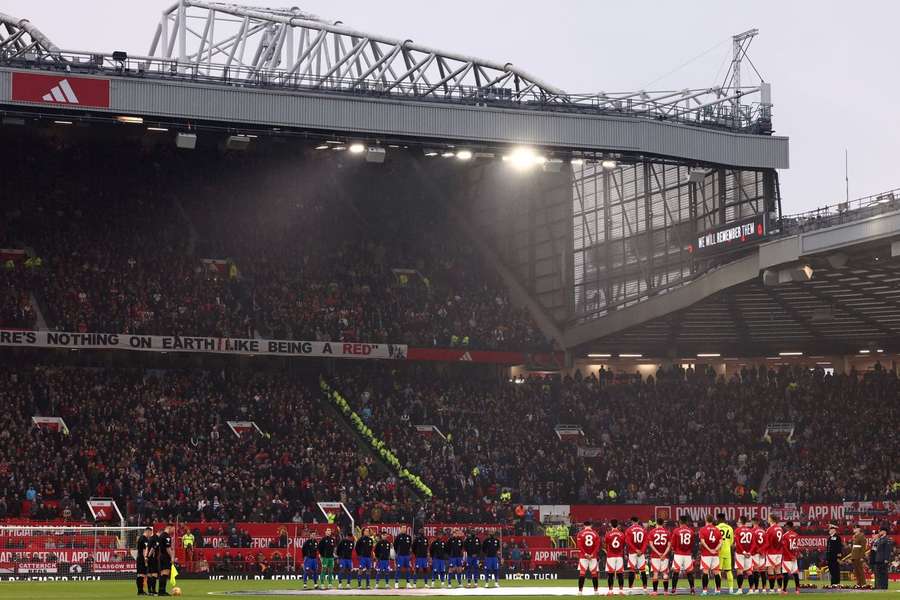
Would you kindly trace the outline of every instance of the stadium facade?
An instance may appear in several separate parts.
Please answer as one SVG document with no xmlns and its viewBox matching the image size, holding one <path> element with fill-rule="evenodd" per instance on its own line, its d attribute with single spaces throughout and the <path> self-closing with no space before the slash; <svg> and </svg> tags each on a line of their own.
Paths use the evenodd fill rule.
<svg viewBox="0 0 900 600">
<path fill-rule="evenodd" d="M 673 360 L 699 353 L 765 356 L 789 349 L 808 350 L 826 340 L 834 353 L 889 347 L 895 338 L 896 299 L 882 286 L 893 274 L 888 260 L 847 282 L 842 267 L 893 256 L 890 244 L 898 232 L 893 195 L 865 199 L 866 212 L 837 207 L 838 227 L 827 232 L 799 232 L 783 214 L 777 170 L 788 168 L 788 138 L 774 135 L 770 84 L 742 85 L 740 67 L 755 30 L 734 37 L 734 60 L 722 87 L 572 95 L 514 66 L 367 33 L 302 12 L 187 0 L 164 9 L 146 55 L 63 49 L 28 21 L 0 14 L 0 94 L 4 123 L 50 126 L 61 120 L 83 124 L 137 121 L 173 136 L 172 142 L 189 148 L 204 136 L 221 140 L 228 149 L 248 149 L 280 139 L 294 139 L 315 147 L 331 141 L 363 144 L 367 161 L 404 160 L 430 196 L 444 204 L 481 254 L 503 277 L 515 300 L 528 308 L 543 331 L 573 358 L 634 353 Z M 515 178 L 509 164 L 528 163 Z M 804 282 L 803 272 L 821 275 Z"/>
</svg>

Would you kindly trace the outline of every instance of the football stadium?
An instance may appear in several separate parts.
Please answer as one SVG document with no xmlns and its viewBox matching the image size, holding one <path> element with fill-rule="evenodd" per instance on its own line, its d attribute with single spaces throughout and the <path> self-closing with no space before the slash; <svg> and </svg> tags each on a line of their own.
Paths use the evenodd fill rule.
<svg viewBox="0 0 900 600">
<path fill-rule="evenodd" d="M 731 36 L 721 86 L 571 94 L 507 61 L 483 59 L 366 31 L 303 11 L 197 0 L 178 0 L 148 29 L 145 55 L 107 48 L 73 50 L 23 15 L 0 14 L 0 492 L 0 597 L 10 600 L 155 596 L 501 596 L 795 594 L 888 596 L 900 592 L 900 189 L 835 200 L 814 211 L 794 211 L 778 180 L 789 167 L 789 138 L 776 133 L 772 85 L 759 77 L 749 51 L 755 28 Z"/>
</svg>

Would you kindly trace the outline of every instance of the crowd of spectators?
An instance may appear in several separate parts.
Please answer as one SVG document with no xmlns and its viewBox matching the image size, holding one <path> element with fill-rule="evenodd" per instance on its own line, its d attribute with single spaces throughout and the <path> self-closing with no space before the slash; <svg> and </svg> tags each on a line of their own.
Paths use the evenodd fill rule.
<svg viewBox="0 0 900 600">
<path fill-rule="evenodd" d="M 316 389 L 306 378 L 264 373 L 63 368 L 39 367 L 30 370 L 0 370 L 0 400 L 6 408 L 0 418 L 0 491 L 10 515 L 21 514 L 21 506 L 55 507 L 42 516 L 59 518 L 67 505 L 85 506 L 84 500 L 92 496 L 115 498 L 135 523 L 166 519 L 221 521 L 242 520 L 286 522 L 315 510 L 315 500 L 341 500 L 354 507 L 356 502 L 377 500 L 392 505 L 403 505 L 408 493 L 389 472 L 377 470 L 368 457 L 358 452 L 355 438 L 335 423 L 315 397 Z M 68 426 L 69 434 L 32 426 L 32 415 L 60 416 Z M 254 421 L 263 433 L 247 432 L 238 437 L 230 430 L 227 420 Z"/>
<path fill-rule="evenodd" d="M 660 371 L 655 377 L 614 379 L 609 372 L 558 379 L 538 378 L 510 381 L 469 365 L 437 367 L 423 364 L 343 363 L 326 375 L 367 425 L 434 494 L 429 501 L 418 501 L 390 470 L 358 450 L 356 437 L 320 396 L 318 363 L 310 363 L 306 372 L 48 367 L 0 370 L 0 401 L 7 409 L 0 416 L 0 511 L 12 515 L 74 518 L 88 496 L 113 496 L 136 519 L 179 517 L 183 521 L 251 520 L 308 523 L 320 519 L 315 501 L 341 500 L 360 522 L 514 522 L 514 507 L 522 504 L 621 503 L 831 502 L 890 499 L 897 495 L 898 416 L 896 375 L 879 368 L 866 374 L 831 375 L 799 368 L 747 369 L 726 379 L 710 371 Z M 68 424 L 69 434 L 34 427 L 33 415 L 59 416 Z M 573 443 L 555 434 L 557 424 L 579 424 L 584 432 Z M 254 421 L 263 433 L 233 434 L 226 420 Z M 774 422 L 791 424 L 793 435 L 768 431 Z M 834 452 L 835 439 L 849 442 Z"/>
<path fill-rule="evenodd" d="M 43 265 L 26 280 L 18 274 L 21 266 L 0 270 L 0 325 L 34 327 L 30 295 L 35 294 L 50 329 L 66 331 L 382 342 L 513 350 L 547 349 L 546 341 L 525 310 L 513 306 L 497 276 L 484 267 L 477 253 L 454 232 L 440 209 L 390 165 L 343 164 L 332 155 L 300 157 L 293 151 L 222 154 L 216 151 L 178 154 L 174 148 L 118 140 L 105 142 L 37 137 L 23 131 L 0 150 L 5 165 L 16 173 L 21 193 L 6 206 L 0 228 L 0 248 L 27 248 Z"/>
</svg>

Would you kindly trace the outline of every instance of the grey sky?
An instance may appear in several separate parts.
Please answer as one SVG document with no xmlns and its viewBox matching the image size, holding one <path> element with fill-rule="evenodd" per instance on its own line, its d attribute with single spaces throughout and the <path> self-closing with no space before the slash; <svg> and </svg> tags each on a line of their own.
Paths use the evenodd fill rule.
<svg viewBox="0 0 900 600">
<path fill-rule="evenodd" d="M 247 5 L 291 5 L 362 30 L 415 41 L 435 47 L 512 63 L 570 92 L 622 91 L 636 89 L 677 89 L 710 86 L 721 81 L 730 51 L 730 35 L 757 26 L 761 33 L 750 48 L 750 58 L 773 88 L 775 132 L 791 137 L 791 169 L 781 173 L 784 212 L 796 212 L 842 201 L 844 194 L 844 147 L 850 151 L 850 197 L 859 197 L 900 186 L 900 109 L 900 78 L 896 77 L 897 59 L 896 23 L 900 20 L 900 3 L 891 1 L 813 2 L 756 0 L 745 3 L 719 1 L 646 2 L 634 3 L 581 0 L 554 2 L 519 0 L 513 2 L 398 0 L 377 3 L 371 0 L 242 0 Z M 173 0 L 5 0 L 0 10 L 31 20 L 63 48 L 146 53 L 161 10 Z M 713 50 L 670 75 L 674 68 L 715 46 Z"/>
</svg>

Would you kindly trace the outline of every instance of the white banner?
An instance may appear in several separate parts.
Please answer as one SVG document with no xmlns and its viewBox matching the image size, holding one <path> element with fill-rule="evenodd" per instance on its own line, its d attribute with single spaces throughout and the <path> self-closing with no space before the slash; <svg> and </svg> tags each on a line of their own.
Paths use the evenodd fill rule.
<svg viewBox="0 0 900 600">
<path fill-rule="evenodd" d="M 0 346 L 77 349 L 109 349 L 158 352 L 174 352 L 257 355 L 351 358 L 362 359 L 406 359 L 407 345 L 352 342 L 325 342 L 184 336 L 160 336 L 144 335 L 10 330 L 0 329 Z"/>
</svg>

